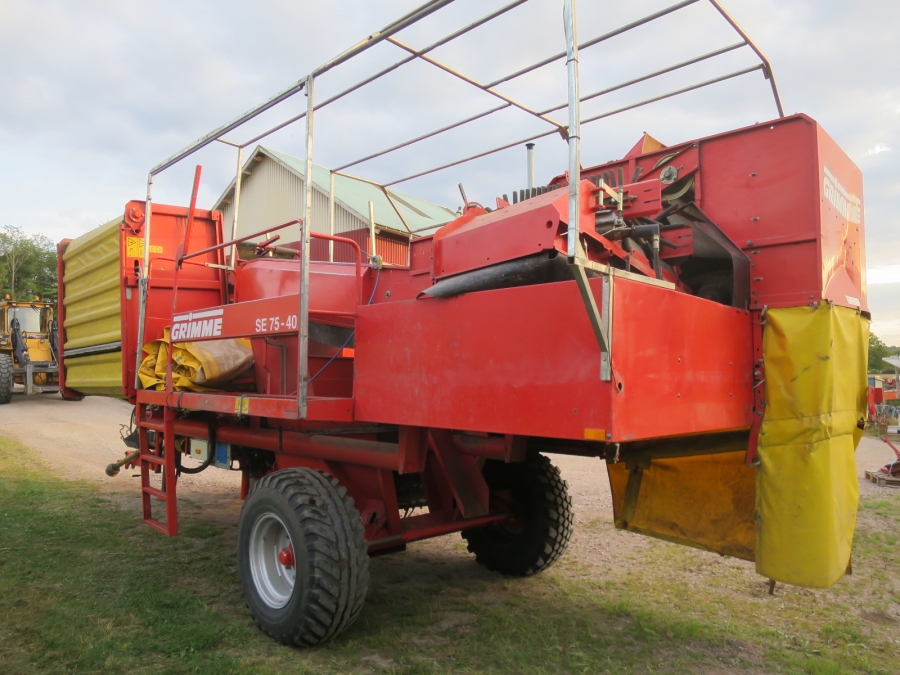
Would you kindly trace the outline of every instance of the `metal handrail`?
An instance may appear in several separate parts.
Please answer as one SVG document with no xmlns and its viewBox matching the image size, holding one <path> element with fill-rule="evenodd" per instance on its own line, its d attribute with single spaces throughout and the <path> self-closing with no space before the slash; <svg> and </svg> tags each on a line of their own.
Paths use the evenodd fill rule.
<svg viewBox="0 0 900 675">
<path fill-rule="evenodd" d="M 354 247 L 356 251 L 356 266 L 357 288 L 357 306 L 362 305 L 362 255 L 361 248 L 357 242 L 351 239 L 343 237 L 321 233 L 311 232 L 309 237 L 327 240 L 331 242 L 345 243 Z"/>
<path fill-rule="evenodd" d="M 241 243 L 284 228 L 296 224 L 303 225 L 303 220 L 298 218 L 286 222 L 279 225 L 246 236 L 219 244 L 188 254 L 183 254 L 180 260 L 182 261 L 205 254 L 210 252 Z"/>
<path fill-rule="evenodd" d="M 580 121 L 584 125 L 624 112 L 685 93 L 752 72 L 763 69 L 763 65 L 759 64 L 669 92 L 632 104 L 586 118 Z M 516 146 L 554 135 L 556 130 L 546 131 L 513 141 L 436 167 L 384 183 L 383 186 L 387 187 L 428 175 L 465 163 L 491 155 Z M 581 97 L 582 102 L 588 97 Z"/>
</svg>

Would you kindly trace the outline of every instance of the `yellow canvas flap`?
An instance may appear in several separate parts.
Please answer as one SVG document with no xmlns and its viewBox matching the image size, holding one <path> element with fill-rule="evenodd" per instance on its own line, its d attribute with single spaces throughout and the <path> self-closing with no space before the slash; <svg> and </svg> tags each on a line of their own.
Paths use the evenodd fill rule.
<svg viewBox="0 0 900 675">
<path fill-rule="evenodd" d="M 861 435 L 857 423 L 866 416 L 866 374 L 869 321 L 854 310 L 825 303 L 818 306 L 776 309 L 767 312 L 763 343 L 766 407 L 759 438 L 759 464 L 757 472 L 757 571 L 766 577 L 791 584 L 822 588 L 831 586 L 842 577 L 849 564 L 858 500 L 858 483 L 854 454 Z"/>
</svg>

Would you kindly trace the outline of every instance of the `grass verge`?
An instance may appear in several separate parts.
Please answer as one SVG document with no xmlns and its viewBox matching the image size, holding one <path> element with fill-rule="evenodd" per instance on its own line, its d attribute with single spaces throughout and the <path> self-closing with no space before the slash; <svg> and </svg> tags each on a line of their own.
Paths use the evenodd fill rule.
<svg viewBox="0 0 900 675">
<path fill-rule="evenodd" d="M 0 437 L 0 672 L 11 675 L 58 673 L 367 673 L 426 674 L 449 673 L 808 673 L 813 675 L 898 672 L 900 581 L 898 534 L 900 490 L 863 502 L 854 560 L 854 574 L 827 592 L 780 587 L 772 598 L 747 564 L 651 540 L 637 556 L 602 565 L 575 547 L 550 571 L 529 579 L 511 581 L 479 569 L 456 536 L 420 544 L 406 553 L 373 560 L 372 585 L 364 612 L 351 630 L 327 647 L 304 651 L 281 647 L 259 633 L 243 605 L 235 566 L 233 530 L 205 513 L 185 515 L 181 536 L 169 540 L 141 524 L 137 513 L 121 508 L 93 485 L 53 479 L 20 444 Z M 595 520 L 579 536 L 610 537 L 613 525 Z"/>
</svg>

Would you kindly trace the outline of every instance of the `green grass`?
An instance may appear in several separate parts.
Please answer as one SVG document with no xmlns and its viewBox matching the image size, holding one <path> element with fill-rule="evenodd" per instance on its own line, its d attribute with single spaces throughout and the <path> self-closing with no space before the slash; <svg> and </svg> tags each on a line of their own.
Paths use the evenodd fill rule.
<svg viewBox="0 0 900 675">
<path fill-rule="evenodd" d="M 54 673 L 279 673 L 389 673 L 406 675 L 452 673 L 703 673 L 760 672 L 829 674 L 900 672 L 900 625 L 891 622 L 900 600 L 897 524 L 900 520 L 900 491 L 863 503 L 852 575 L 827 592 L 778 587 L 775 597 L 767 596 L 765 580 L 751 574 L 748 564 L 649 539 L 631 556 L 612 556 L 612 564 L 570 552 L 549 572 L 522 581 L 500 578 L 477 567 L 457 537 L 411 547 L 407 553 L 372 560 L 372 585 L 360 620 L 345 634 L 325 647 L 304 651 L 282 647 L 259 633 L 242 602 L 234 556 L 234 528 L 202 511 L 184 510 L 181 535 L 170 540 L 142 525 L 137 513 L 122 508 L 92 485 L 55 480 L 16 443 L 0 438 L 0 674 L 15 675 Z M 581 535 L 597 539 L 637 535 L 615 534 L 610 523 L 589 523 Z"/>
</svg>

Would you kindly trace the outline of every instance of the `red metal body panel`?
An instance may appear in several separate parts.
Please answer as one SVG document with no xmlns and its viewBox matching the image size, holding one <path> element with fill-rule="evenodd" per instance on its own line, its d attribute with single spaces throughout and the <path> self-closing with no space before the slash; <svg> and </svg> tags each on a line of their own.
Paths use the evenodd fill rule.
<svg viewBox="0 0 900 675">
<path fill-rule="evenodd" d="M 623 190 L 623 217 L 628 218 L 649 217 L 654 216 L 663 210 L 661 191 L 662 185 L 658 179 L 637 182 Z M 602 196 L 604 205 L 615 210 L 616 204 L 607 194 Z"/>
<path fill-rule="evenodd" d="M 355 362 L 356 420 L 581 440 L 595 437 L 598 429 L 609 435 L 605 440 L 620 441 L 749 427 L 751 422 L 751 340 L 749 313 L 641 282 L 615 278 L 612 349 L 615 382 L 601 382 L 599 374 L 600 353 L 574 281 L 480 292 L 442 300 L 421 299 L 359 308 Z M 600 279 L 591 282 L 599 302 Z M 649 400 L 655 413 L 647 415 Z"/>
<path fill-rule="evenodd" d="M 694 174 L 694 201 L 730 239 L 751 258 L 751 308 L 796 306 L 827 299 L 841 305 L 867 310 L 865 287 L 865 256 L 861 243 L 863 235 L 862 173 L 815 121 L 804 115 L 794 115 L 585 169 L 581 176 L 617 176 L 647 178 L 656 177 L 665 166 L 679 167 L 678 180 Z M 675 153 L 676 157 L 655 168 L 656 164 Z M 564 182 L 564 177 L 556 177 L 552 183 Z"/>
<path fill-rule="evenodd" d="M 555 241 L 560 229 L 560 223 L 567 220 L 568 206 L 566 193 L 562 191 L 554 191 L 490 213 L 480 212 L 471 213 L 470 219 L 465 216 L 439 230 L 434 236 L 434 256 L 433 273 L 435 278 L 443 278 L 489 265 L 555 248 Z M 585 181 L 582 196 L 582 204 L 596 203 L 595 191 L 592 185 Z M 593 223 L 588 223 L 589 229 L 593 229 Z"/>
<path fill-rule="evenodd" d="M 862 237 L 863 226 L 863 186 L 861 173 L 848 157 L 822 128 L 816 125 L 819 167 L 820 213 L 821 230 L 820 253 L 823 263 L 821 270 L 824 297 L 839 305 L 858 306 L 864 310 L 868 308 L 867 301 L 865 250 Z"/>
<path fill-rule="evenodd" d="M 223 264 L 222 251 L 213 251 L 186 262 L 179 272 L 177 299 L 173 291 L 174 262 L 178 248 L 184 243 L 188 212 L 186 208 L 153 204 L 150 250 L 150 276 L 144 343 L 161 338 L 165 329 L 171 325 L 173 314 L 221 305 L 225 299 L 225 278 L 222 270 L 206 267 L 204 263 Z M 136 271 L 143 265 L 143 247 L 128 246 L 130 238 L 142 237 L 145 218 L 144 201 L 132 201 L 126 206 L 121 238 L 122 290 L 121 299 L 122 319 L 123 381 L 123 392 L 133 402 L 136 361 L 130 355 L 138 353 L 138 323 L 140 296 Z M 222 216 L 220 212 L 196 210 L 187 250 L 201 250 L 222 241 Z"/>
<path fill-rule="evenodd" d="M 613 339 L 613 371 L 622 388 L 613 398 L 613 440 L 622 441 L 747 428 L 751 425 L 753 415 L 751 315 L 749 311 L 724 306 L 714 302 L 625 279 L 615 279 Z"/>
</svg>

